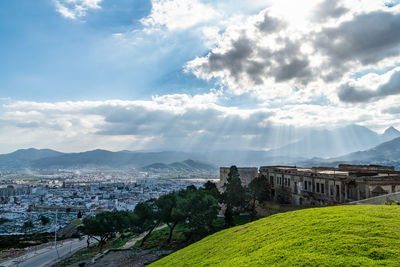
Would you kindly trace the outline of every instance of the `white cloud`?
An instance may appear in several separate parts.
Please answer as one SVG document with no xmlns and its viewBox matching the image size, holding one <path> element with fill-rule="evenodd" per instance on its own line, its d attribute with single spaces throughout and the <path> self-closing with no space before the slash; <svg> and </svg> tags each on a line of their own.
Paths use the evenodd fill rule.
<svg viewBox="0 0 400 267">
<path fill-rule="evenodd" d="M 102 0 L 53 0 L 56 7 L 57 12 L 61 13 L 60 14 L 66 18 L 71 19 L 75 19 L 86 16 L 88 10 L 95 9 L 99 9 L 102 7 L 98 4 L 100 4 Z"/>
<path fill-rule="evenodd" d="M 2 106 L 4 112 L 0 117 L 0 144 L 4 151 L 30 146 L 54 148 L 65 151 L 79 151 L 100 148 L 114 150 L 129 149 L 133 150 L 148 149 L 161 150 L 165 149 L 174 150 L 223 150 L 230 146 L 236 149 L 265 149 L 292 142 L 305 134 L 311 128 L 331 128 L 356 123 L 378 130 L 391 126 L 400 127 L 399 109 L 396 109 L 400 96 L 382 99 L 372 104 L 367 108 L 362 105 L 348 106 L 339 104 L 321 105 L 313 104 L 283 103 L 275 107 L 263 107 L 243 108 L 218 104 L 222 98 L 228 97 L 219 90 L 211 93 L 193 96 L 182 94 L 155 96 L 151 100 L 143 101 L 138 100 L 132 101 L 117 100 L 99 101 L 38 102 L 12 101 Z M 10 139 L 14 140 L 12 144 L 6 142 Z"/>
<path fill-rule="evenodd" d="M 202 3 L 200 0 L 153 0 L 151 14 L 142 20 L 143 25 L 150 31 L 155 29 L 159 29 L 164 27 L 170 30 L 180 30 L 190 28 L 200 23 L 209 21 L 218 17 L 219 13 L 210 6 Z"/>
</svg>

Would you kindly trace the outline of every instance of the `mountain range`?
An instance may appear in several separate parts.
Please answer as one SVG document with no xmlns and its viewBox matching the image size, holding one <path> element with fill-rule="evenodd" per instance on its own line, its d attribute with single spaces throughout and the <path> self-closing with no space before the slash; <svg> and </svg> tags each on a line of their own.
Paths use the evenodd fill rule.
<svg viewBox="0 0 400 267">
<path fill-rule="evenodd" d="M 331 159 L 333 160 L 338 161 L 343 161 L 357 163 L 373 163 L 394 162 L 400 162 L 400 138 L 396 138 L 390 141 L 385 142 L 371 149 L 356 152 L 336 158 Z"/>
<path fill-rule="evenodd" d="M 290 144 L 269 151 L 257 150 L 237 150 L 215 151 L 211 150 L 207 153 L 195 153 L 171 151 L 156 152 L 124 151 L 113 152 L 101 149 L 77 153 L 64 153 L 48 149 L 23 149 L 7 154 L 0 155 L 0 169 L 22 169 L 89 168 L 107 167 L 114 168 L 122 168 L 126 167 L 174 171 L 175 170 L 215 170 L 216 165 L 225 165 L 254 166 L 284 164 L 311 165 L 334 165 L 343 162 L 359 163 L 392 164 L 397 166 L 397 162 L 400 162 L 400 132 L 391 126 L 384 133 L 379 134 L 365 127 L 356 125 L 352 125 L 331 130 L 316 130 Z"/>
<path fill-rule="evenodd" d="M 315 158 L 291 163 L 306 167 L 319 166 L 336 166 L 341 163 L 352 164 L 359 164 L 363 165 L 374 164 L 379 165 L 394 166 L 398 169 L 400 169 L 400 137 L 381 144 L 377 146 L 367 150 L 354 152 L 343 156 L 325 159 L 319 158 Z"/>
<path fill-rule="evenodd" d="M 270 151 L 267 153 L 273 157 L 299 157 L 304 158 L 321 157 L 323 158 L 336 157 L 356 151 L 365 150 L 373 147 L 381 143 L 389 141 L 400 136 L 400 131 L 390 126 L 383 134 L 379 134 L 365 127 L 357 125 L 350 125 L 348 126 L 330 130 L 319 130 L 314 131 L 295 142 Z"/>
<path fill-rule="evenodd" d="M 163 152 L 139 152 L 125 151 L 113 152 L 99 149 L 80 153 L 62 153 L 57 151 L 46 149 L 37 149 L 31 148 L 29 149 L 21 149 L 9 154 L 0 155 L 0 168 L 6 169 L 7 168 L 15 169 L 32 168 L 37 169 L 66 168 L 105 167 L 119 168 L 124 167 L 142 167 L 156 162 L 165 163 L 171 163 L 177 161 L 181 161 L 194 157 L 190 153 L 169 151 Z"/>
</svg>

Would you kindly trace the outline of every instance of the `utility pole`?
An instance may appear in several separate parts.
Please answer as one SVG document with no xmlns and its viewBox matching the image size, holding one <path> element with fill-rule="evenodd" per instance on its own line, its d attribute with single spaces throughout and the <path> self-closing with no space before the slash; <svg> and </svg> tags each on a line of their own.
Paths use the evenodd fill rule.
<svg viewBox="0 0 400 267">
<path fill-rule="evenodd" d="M 58 211 L 56 208 L 56 212 L 55 227 L 55 248 L 57 253 L 58 259 L 59 257 L 59 253 L 57 247 L 57 211 Z"/>
</svg>

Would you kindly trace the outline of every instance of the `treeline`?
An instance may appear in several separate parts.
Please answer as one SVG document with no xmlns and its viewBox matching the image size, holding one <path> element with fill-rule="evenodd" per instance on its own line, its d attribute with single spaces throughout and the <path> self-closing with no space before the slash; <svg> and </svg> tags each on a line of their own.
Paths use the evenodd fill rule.
<svg viewBox="0 0 400 267">
<path fill-rule="evenodd" d="M 190 186 L 183 190 L 166 194 L 157 199 L 152 199 L 145 202 L 138 203 L 133 212 L 127 211 L 117 211 L 100 213 L 95 216 L 84 219 L 83 224 L 80 230 L 88 236 L 88 247 L 90 238 L 98 240 L 100 250 L 106 242 L 118 233 L 123 233 L 129 231 L 137 234 L 147 232 L 140 245 L 141 247 L 155 228 L 165 223 L 170 229 L 168 242 L 170 242 L 175 228 L 179 222 L 186 224 L 186 234 L 188 239 L 198 239 L 210 233 L 213 229 L 212 223 L 218 214 L 219 208 L 218 201 L 219 193 L 214 183 L 208 182 L 203 187 L 198 189 L 194 186 Z"/>
<path fill-rule="evenodd" d="M 213 224 L 222 206 L 225 210 L 224 214 L 225 226 L 228 227 L 234 225 L 233 217 L 245 211 L 250 213 L 254 219 L 256 215 L 255 209 L 256 201 L 264 201 L 269 199 L 270 195 L 266 177 L 262 176 L 255 179 L 246 188 L 242 187 L 238 170 L 236 166 L 232 166 L 226 183 L 223 187 L 223 193 L 221 194 L 214 183 L 208 181 L 203 187 L 198 189 L 194 186 L 190 186 L 183 190 L 169 193 L 158 198 L 138 203 L 133 212 L 127 211 L 117 211 L 100 213 L 95 216 L 87 218 L 83 221 L 83 226 L 79 229 L 88 236 L 88 247 L 90 238 L 98 240 L 100 250 L 109 239 L 114 237 L 118 233 L 123 233 L 129 231 L 137 234 L 147 232 L 141 242 L 140 247 L 144 244 L 153 231 L 159 226 L 164 224 L 168 226 L 169 230 L 169 235 L 168 242 L 171 241 L 175 227 L 180 223 L 185 224 L 185 234 L 188 239 L 197 240 L 215 231 Z"/>
</svg>

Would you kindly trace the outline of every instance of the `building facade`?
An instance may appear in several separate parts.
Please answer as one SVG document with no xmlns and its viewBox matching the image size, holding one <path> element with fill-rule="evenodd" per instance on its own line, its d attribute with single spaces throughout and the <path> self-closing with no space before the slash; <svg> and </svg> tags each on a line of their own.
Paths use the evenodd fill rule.
<svg viewBox="0 0 400 267">
<path fill-rule="evenodd" d="M 389 193 L 400 192 L 400 172 L 391 167 L 371 165 L 366 166 L 362 165 L 339 165 L 338 168 L 315 167 L 313 168 L 301 168 L 293 166 L 266 166 L 260 167 L 256 176 L 253 168 L 243 168 L 243 178 L 240 171 L 242 168 L 238 168 L 243 187 L 247 185 L 257 176 L 264 175 L 268 180 L 268 186 L 270 187 L 271 199 L 276 202 L 297 205 L 319 206 L 332 205 L 365 199 Z M 221 184 L 225 183 L 229 168 L 221 168 L 220 174 Z"/>
<path fill-rule="evenodd" d="M 258 177 L 259 173 L 258 172 L 258 168 L 254 167 L 239 167 L 241 168 L 237 168 L 239 173 L 242 184 L 242 186 L 246 187 L 254 178 Z M 220 181 L 218 185 L 219 190 L 223 192 L 223 185 L 227 182 L 228 176 L 230 172 L 230 167 L 221 167 L 220 170 Z"/>
</svg>

